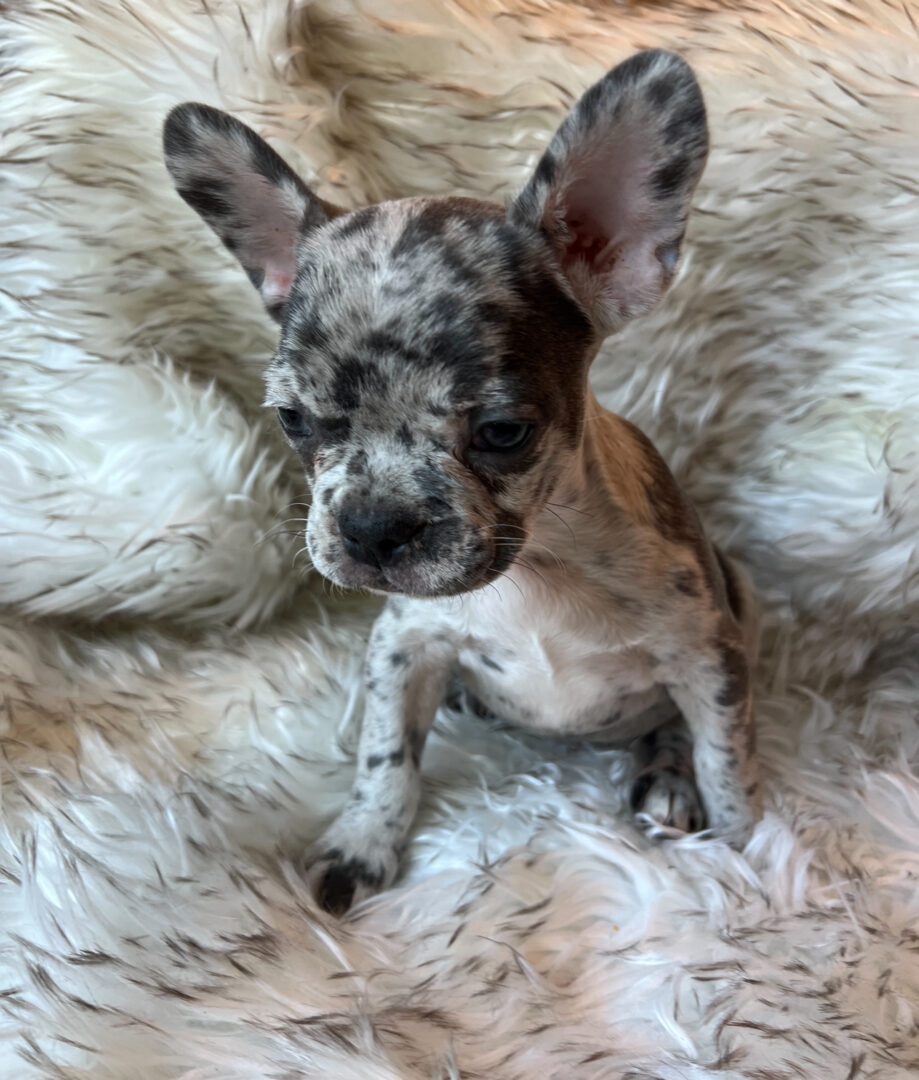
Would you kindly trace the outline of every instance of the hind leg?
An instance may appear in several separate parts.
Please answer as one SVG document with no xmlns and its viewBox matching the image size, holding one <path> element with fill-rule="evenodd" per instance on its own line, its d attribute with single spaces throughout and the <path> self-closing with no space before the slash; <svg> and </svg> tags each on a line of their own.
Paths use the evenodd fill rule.
<svg viewBox="0 0 919 1080">
<path fill-rule="evenodd" d="M 634 747 L 637 759 L 637 771 L 632 784 L 630 801 L 633 811 L 647 822 L 653 831 L 663 828 L 689 833 L 705 828 L 705 814 L 696 784 L 692 760 L 692 738 L 686 723 L 679 717 L 661 726 L 639 740 Z"/>
</svg>

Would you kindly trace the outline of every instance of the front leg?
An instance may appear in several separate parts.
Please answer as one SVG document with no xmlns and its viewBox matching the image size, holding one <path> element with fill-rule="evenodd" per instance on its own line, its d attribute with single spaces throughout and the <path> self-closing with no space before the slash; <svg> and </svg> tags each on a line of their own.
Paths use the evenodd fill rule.
<svg viewBox="0 0 919 1080">
<path fill-rule="evenodd" d="M 456 650 L 445 635 L 433 635 L 402 601 L 390 601 L 373 627 L 366 662 L 366 700 L 355 781 L 344 810 L 313 847 L 308 881 L 321 908 L 339 915 L 353 904 L 391 884 L 398 872 L 399 862 L 420 799 L 420 760 L 427 733 L 443 697 Z"/>
<path fill-rule="evenodd" d="M 667 688 L 690 728 L 693 739 L 693 762 L 697 786 L 702 799 L 709 827 L 736 847 L 743 847 L 761 813 L 755 719 L 753 709 L 750 663 L 742 636 L 725 619 L 711 642 L 701 650 L 694 648 L 690 656 L 682 656 L 667 684 Z"/>
</svg>

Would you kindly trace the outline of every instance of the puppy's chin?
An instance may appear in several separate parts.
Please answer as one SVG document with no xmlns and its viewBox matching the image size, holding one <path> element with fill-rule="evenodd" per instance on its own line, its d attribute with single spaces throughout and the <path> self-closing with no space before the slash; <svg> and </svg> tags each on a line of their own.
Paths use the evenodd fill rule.
<svg viewBox="0 0 919 1080">
<path fill-rule="evenodd" d="M 380 569 L 347 559 L 332 564 L 324 560 L 314 560 L 314 567 L 332 583 L 348 589 L 363 590 L 383 595 L 399 595 L 418 598 L 445 598 L 471 592 L 488 584 L 499 574 L 489 561 L 478 566 L 445 568 L 422 561 Z"/>
<path fill-rule="evenodd" d="M 454 575 L 448 575 L 426 572 L 421 568 L 402 567 L 382 570 L 356 563 L 332 568 L 317 567 L 322 574 L 334 583 L 348 589 L 360 589 L 384 595 L 398 595 L 420 598 L 436 598 L 460 595 L 486 584 L 489 579 L 487 568 L 479 572 Z"/>
</svg>

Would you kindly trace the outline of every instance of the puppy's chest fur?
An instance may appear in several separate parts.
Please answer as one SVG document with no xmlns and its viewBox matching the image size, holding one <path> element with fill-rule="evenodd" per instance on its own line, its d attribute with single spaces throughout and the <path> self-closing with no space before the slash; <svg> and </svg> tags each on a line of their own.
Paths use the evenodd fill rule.
<svg viewBox="0 0 919 1080">
<path fill-rule="evenodd" d="M 640 596 L 622 574 L 604 572 L 596 565 L 596 550 L 582 554 L 571 539 L 553 535 L 550 555 L 531 546 L 520 561 L 492 586 L 465 598 L 461 606 L 443 606 L 460 649 L 456 668 L 463 684 L 490 713 L 526 727 L 557 734 L 601 734 L 610 741 L 628 740 L 658 725 L 674 709 L 658 680 L 661 634 L 652 599 Z"/>
</svg>

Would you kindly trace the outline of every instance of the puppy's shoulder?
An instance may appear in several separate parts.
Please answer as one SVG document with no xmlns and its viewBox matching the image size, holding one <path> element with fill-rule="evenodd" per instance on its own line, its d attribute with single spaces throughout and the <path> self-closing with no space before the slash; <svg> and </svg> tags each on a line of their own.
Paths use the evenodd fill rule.
<svg viewBox="0 0 919 1080">
<path fill-rule="evenodd" d="M 699 526 L 697 515 L 681 491 L 665 461 L 649 438 L 636 426 L 624 418 L 600 409 L 592 418 L 589 426 L 588 443 L 590 450 L 589 471 L 591 482 L 602 484 L 620 511 L 637 524 L 648 526 L 668 539 L 684 538 L 687 531 Z"/>
<path fill-rule="evenodd" d="M 677 607 L 708 608 L 714 615 L 728 610 L 735 619 L 740 617 L 737 608 L 731 601 L 732 581 L 729 568 L 710 542 L 693 504 L 683 493 L 666 463 L 649 438 L 637 427 L 625 418 L 599 410 L 592 419 L 589 443 L 592 453 L 589 470 L 591 482 L 603 484 L 607 497 L 617 510 L 635 529 L 635 542 L 644 552 L 643 564 L 651 576 L 666 590 L 674 590 L 681 602 Z"/>
</svg>

